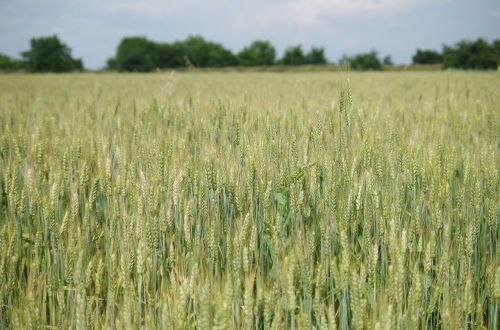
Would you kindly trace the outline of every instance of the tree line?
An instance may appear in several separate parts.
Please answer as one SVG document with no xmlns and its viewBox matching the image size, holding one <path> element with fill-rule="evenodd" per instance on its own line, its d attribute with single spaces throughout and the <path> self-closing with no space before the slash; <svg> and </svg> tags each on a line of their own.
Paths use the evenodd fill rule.
<svg viewBox="0 0 500 330">
<path fill-rule="evenodd" d="M 222 67 L 245 66 L 268 66 L 278 64 L 286 65 L 323 64 L 327 63 L 323 48 L 312 47 L 306 54 L 300 45 L 289 47 L 281 59 L 277 60 L 275 47 L 267 40 L 256 40 L 236 54 L 219 43 L 208 41 L 200 36 L 191 36 L 184 40 L 171 43 L 157 43 L 142 37 L 125 37 L 118 45 L 115 56 L 107 60 L 107 68 L 122 71 L 132 71 L 145 72 L 157 69 L 188 67 Z"/>
<path fill-rule="evenodd" d="M 443 46 L 442 52 L 431 50 L 425 50 L 417 49 L 416 53 L 413 57 L 413 63 L 420 64 L 442 64 L 443 68 L 470 69 L 474 69 L 478 70 L 485 69 L 497 69 L 500 64 L 500 39 L 494 40 L 491 44 L 481 38 L 472 41 L 466 40 L 460 41 L 453 46 Z"/>
<path fill-rule="evenodd" d="M 200 36 L 190 36 L 186 39 L 171 43 L 155 42 L 143 37 L 124 37 L 117 47 L 115 55 L 107 60 L 105 69 L 130 72 L 148 72 L 159 69 L 190 67 L 233 67 L 240 66 L 247 67 L 281 65 L 288 66 L 335 64 L 348 65 L 354 70 L 383 70 L 384 66 L 393 65 L 390 55 L 381 58 L 375 50 L 351 56 L 345 55 L 336 63 L 327 60 L 323 47 L 313 47 L 306 51 L 299 45 L 287 47 L 281 58 L 277 58 L 277 51 L 269 40 L 256 40 L 237 53 L 225 48 L 222 44 L 207 40 Z M 481 70 L 498 68 L 500 64 L 500 39 L 489 42 L 481 38 L 475 40 L 463 40 L 451 46 L 444 45 L 442 51 L 426 49 L 417 49 L 412 59 L 413 63 L 421 65 L 438 64 L 444 68 L 469 69 Z M 84 70 L 83 61 L 72 57 L 70 47 L 55 35 L 46 37 L 32 38 L 30 42 L 30 49 L 21 53 L 21 59 L 15 59 L 0 53 L 0 71 L 58 72 L 79 71 Z"/>
</svg>

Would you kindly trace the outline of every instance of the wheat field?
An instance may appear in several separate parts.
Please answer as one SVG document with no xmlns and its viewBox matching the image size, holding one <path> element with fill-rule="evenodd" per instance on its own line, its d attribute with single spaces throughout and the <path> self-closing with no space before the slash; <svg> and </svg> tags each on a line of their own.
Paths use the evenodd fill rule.
<svg viewBox="0 0 500 330">
<path fill-rule="evenodd" d="M 328 73 L 181 73 L 143 74 L 0 75 L 0 329 L 374 329 L 500 329 L 500 75 L 496 73 L 456 72 Z"/>
</svg>

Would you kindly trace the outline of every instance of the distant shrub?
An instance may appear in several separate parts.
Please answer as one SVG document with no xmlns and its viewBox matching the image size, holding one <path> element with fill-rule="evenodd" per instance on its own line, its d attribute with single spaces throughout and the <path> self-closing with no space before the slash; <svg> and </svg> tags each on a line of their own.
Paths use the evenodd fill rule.
<svg viewBox="0 0 500 330">
<path fill-rule="evenodd" d="M 340 65 L 349 65 L 351 69 L 356 70 L 383 70 L 383 66 L 382 62 L 379 58 L 377 52 L 373 50 L 373 51 L 365 53 L 358 54 L 354 56 L 350 56 L 344 55 L 339 62 Z"/>
<path fill-rule="evenodd" d="M 383 60 L 383 64 L 386 65 L 394 65 L 394 64 L 390 55 L 386 55 Z"/>
<path fill-rule="evenodd" d="M 0 71 L 14 71 L 22 69 L 24 67 L 24 63 L 22 61 L 15 59 L 12 58 L 7 55 L 3 54 L 0 53 Z"/>
<path fill-rule="evenodd" d="M 417 49 L 416 53 L 412 58 L 413 65 L 414 64 L 435 64 L 442 63 L 443 59 L 442 55 L 438 52 L 433 50 L 425 50 Z"/>
</svg>

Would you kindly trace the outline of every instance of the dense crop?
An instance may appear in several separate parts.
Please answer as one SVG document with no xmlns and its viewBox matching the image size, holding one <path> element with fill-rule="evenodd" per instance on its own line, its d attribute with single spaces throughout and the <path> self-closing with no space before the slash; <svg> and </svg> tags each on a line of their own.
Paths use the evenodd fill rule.
<svg viewBox="0 0 500 330">
<path fill-rule="evenodd" d="M 0 328 L 158 328 L 361 329 L 500 328 L 499 186 L 500 76 L 496 73 L 438 73 L 332 74 L 202 74 L 2 76 L 0 84 Z"/>
</svg>

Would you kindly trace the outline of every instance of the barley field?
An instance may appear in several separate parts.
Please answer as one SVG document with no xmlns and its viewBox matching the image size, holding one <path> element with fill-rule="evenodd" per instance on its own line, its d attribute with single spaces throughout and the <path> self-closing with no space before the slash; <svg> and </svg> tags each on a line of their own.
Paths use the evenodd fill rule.
<svg viewBox="0 0 500 330">
<path fill-rule="evenodd" d="M 0 329 L 460 329 L 500 329 L 500 74 L 467 72 L 317 73 L 183 73 L 143 74 L 0 75 Z"/>
</svg>

